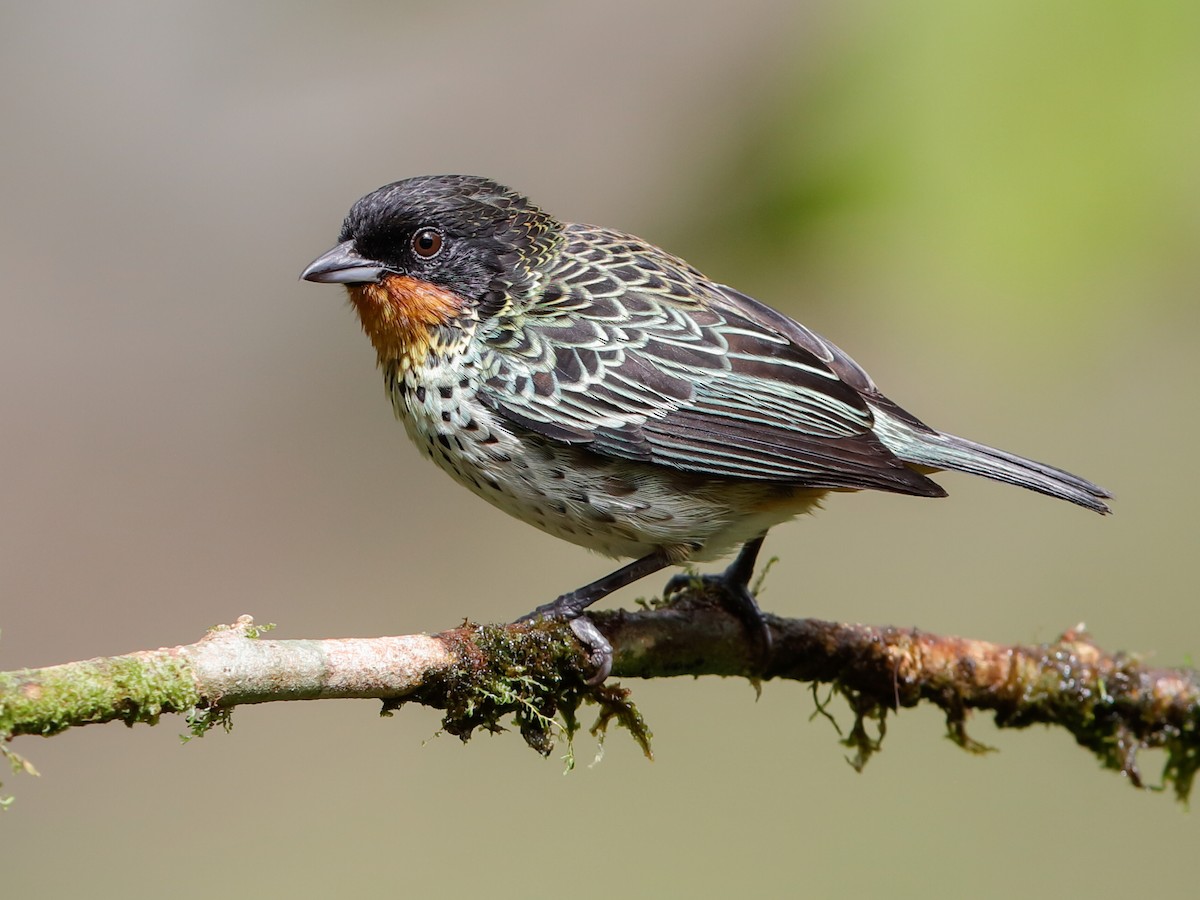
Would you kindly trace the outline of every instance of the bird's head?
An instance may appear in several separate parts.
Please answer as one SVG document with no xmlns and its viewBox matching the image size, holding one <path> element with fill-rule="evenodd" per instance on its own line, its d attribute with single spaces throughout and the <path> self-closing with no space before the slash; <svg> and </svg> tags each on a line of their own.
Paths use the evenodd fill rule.
<svg viewBox="0 0 1200 900">
<path fill-rule="evenodd" d="M 556 244 L 562 226 L 518 193 L 487 179 L 468 175 L 418 176 L 381 187 L 356 202 L 345 219 L 336 246 L 310 264 L 300 276 L 307 281 L 344 284 L 381 361 L 428 353 L 432 334 L 456 322 L 481 320 L 497 313 L 509 292 L 518 287 Z"/>
</svg>

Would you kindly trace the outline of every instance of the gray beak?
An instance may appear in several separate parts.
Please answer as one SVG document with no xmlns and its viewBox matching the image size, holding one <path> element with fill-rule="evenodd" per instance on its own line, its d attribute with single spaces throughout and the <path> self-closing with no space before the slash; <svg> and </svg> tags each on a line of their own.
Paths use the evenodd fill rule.
<svg viewBox="0 0 1200 900">
<path fill-rule="evenodd" d="M 313 282 L 349 284 L 377 283 L 388 270 L 384 265 L 364 257 L 358 253 L 352 240 L 348 240 L 336 246 L 312 262 L 301 274 L 301 279 Z"/>
</svg>

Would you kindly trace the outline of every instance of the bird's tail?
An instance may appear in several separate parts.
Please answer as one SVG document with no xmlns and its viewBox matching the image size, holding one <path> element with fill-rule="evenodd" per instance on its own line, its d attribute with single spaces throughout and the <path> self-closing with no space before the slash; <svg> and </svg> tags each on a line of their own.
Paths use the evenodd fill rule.
<svg viewBox="0 0 1200 900">
<path fill-rule="evenodd" d="M 1112 496 L 1107 490 L 1067 471 L 959 437 L 924 428 L 918 428 L 876 407 L 875 430 L 886 447 L 903 461 L 920 466 L 965 472 L 1012 484 L 1077 504 L 1103 514 L 1110 513 L 1110 508 L 1102 501 Z"/>
</svg>

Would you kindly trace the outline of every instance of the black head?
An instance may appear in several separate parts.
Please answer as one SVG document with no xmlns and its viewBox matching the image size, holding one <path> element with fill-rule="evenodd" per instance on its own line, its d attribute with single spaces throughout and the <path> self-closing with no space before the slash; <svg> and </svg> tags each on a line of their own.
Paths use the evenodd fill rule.
<svg viewBox="0 0 1200 900">
<path fill-rule="evenodd" d="M 447 288 L 468 300 L 483 303 L 494 289 L 499 275 L 506 281 L 518 280 L 520 271 L 534 265 L 553 247 L 561 226 L 524 197 L 488 179 L 473 176 L 445 175 L 415 177 L 384 186 L 358 200 L 347 215 L 339 236 L 339 245 L 312 263 L 301 276 L 310 281 L 355 284 L 377 282 L 390 275 L 405 275 Z"/>
</svg>

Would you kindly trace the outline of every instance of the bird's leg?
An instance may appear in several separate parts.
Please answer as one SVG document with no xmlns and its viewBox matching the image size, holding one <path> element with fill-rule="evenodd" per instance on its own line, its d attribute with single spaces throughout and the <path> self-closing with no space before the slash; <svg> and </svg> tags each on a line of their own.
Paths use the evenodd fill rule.
<svg viewBox="0 0 1200 900">
<path fill-rule="evenodd" d="M 517 621 L 534 621 L 540 618 L 566 620 L 577 637 L 590 651 L 590 659 L 597 671 L 588 682 L 592 684 L 602 683 L 611 671 L 613 659 L 611 645 L 591 620 L 582 615 L 585 609 L 609 594 L 678 561 L 664 549 L 658 549 L 581 588 L 565 593 L 553 601 L 538 607 Z"/>
<path fill-rule="evenodd" d="M 562 595 L 552 602 L 538 607 L 521 619 L 526 620 L 544 617 L 570 620 L 579 617 L 585 609 L 609 594 L 638 580 L 660 570 L 674 562 L 665 550 L 658 549 L 638 559 L 591 583 Z"/>
<path fill-rule="evenodd" d="M 704 586 L 715 591 L 729 611 L 741 620 L 755 645 L 761 670 L 765 670 L 772 656 L 773 640 L 768 624 L 749 587 L 757 559 L 765 538 L 765 533 L 749 541 L 743 546 L 735 560 L 721 574 L 700 576 L 681 574 L 672 577 L 664 590 L 664 598 L 689 587 L 698 577 Z"/>
</svg>

